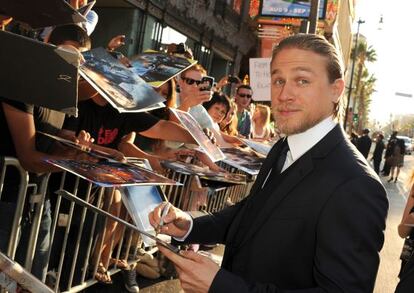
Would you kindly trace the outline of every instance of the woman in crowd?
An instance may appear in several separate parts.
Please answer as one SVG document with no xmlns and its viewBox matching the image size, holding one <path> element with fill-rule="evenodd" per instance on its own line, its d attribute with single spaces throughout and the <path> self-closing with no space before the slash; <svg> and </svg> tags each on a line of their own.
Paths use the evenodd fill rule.
<svg viewBox="0 0 414 293">
<path fill-rule="evenodd" d="M 234 101 L 230 101 L 230 108 L 225 118 L 219 123 L 220 129 L 223 133 L 234 136 L 238 136 L 237 125 L 237 117 L 236 112 L 237 114 L 237 105 Z"/>
<path fill-rule="evenodd" d="M 272 131 L 270 126 L 270 122 L 271 112 L 269 107 L 265 105 L 259 104 L 255 105 L 255 109 L 252 120 L 253 120 L 252 134 L 252 138 L 255 139 L 263 140 L 267 140 L 271 139 L 272 135 Z"/>
<path fill-rule="evenodd" d="M 413 230 L 414 222 L 414 173 L 413 171 L 410 182 L 411 184 L 411 189 L 408 197 L 402 218 L 401 222 L 398 227 L 398 233 L 400 237 L 405 239 L 403 250 L 400 257 L 401 261 L 401 269 L 399 275 L 400 281 L 396 289 L 396 293 L 405 293 L 412 292 L 414 287 L 414 228 Z"/>
<path fill-rule="evenodd" d="M 219 125 L 224 119 L 227 115 L 230 110 L 230 103 L 229 98 L 222 93 L 214 92 L 211 100 L 202 104 L 207 111 L 214 123 L 213 128 L 218 145 L 222 147 L 229 147 L 240 144 L 240 140 L 236 137 L 225 133 L 221 131 Z"/>
</svg>

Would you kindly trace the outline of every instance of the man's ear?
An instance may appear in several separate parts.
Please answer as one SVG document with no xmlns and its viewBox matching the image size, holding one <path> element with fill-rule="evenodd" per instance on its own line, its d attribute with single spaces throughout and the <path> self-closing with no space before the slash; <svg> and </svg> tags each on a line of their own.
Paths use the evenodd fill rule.
<svg viewBox="0 0 414 293">
<path fill-rule="evenodd" d="M 331 88 L 331 98 L 334 103 L 338 103 L 344 91 L 345 87 L 345 81 L 341 78 L 339 78 L 334 81 Z"/>
</svg>

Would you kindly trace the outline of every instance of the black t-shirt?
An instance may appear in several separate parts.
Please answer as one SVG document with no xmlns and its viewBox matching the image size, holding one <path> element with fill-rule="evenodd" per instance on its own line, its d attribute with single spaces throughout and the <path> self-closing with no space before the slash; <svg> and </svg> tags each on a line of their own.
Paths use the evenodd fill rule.
<svg viewBox="0 0 414 293">
<path fill-rule="evenodd" d="M 154 116 L 147 113 L 120 113 L 109 104 L 105 106 L 100 106 L 91 100 L 78 103 L 78 118 L 72 117 L 66 119 L 63 128 L 79 133 L 82 130 L 89 132 L 94 139 L 96 144 L 116 149 L 122 137 L 127 134 L 133 131 L 138 132 L 146 131 L 156 124 L 160 120 Z"/>
<path fill-rule="evenodd" d="M 36 131 L 40 131 L 56 135 L 62 127 L 65 118 L 65 114 L 60 112 L 49 109 L 43 107 L 25 104 L 17 101 L 13 101 L 5 98 L 0 98 L 0 129 L 2 137 L 0 145 L 0 156 L 12 156 L 16 157 L 16 151 L 4 112 L 2 103 L 7 104 L 23 112 L 33 115 Z M 40 134 L 36 134 L 36 150 L 45 153 L 50 153 L 54 141 Z"/>
</svg>

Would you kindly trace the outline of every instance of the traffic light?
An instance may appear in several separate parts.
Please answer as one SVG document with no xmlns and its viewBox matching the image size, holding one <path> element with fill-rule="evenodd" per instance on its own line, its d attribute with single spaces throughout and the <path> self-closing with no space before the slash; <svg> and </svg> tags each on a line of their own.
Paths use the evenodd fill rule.
<svg viewBox="0 0 414 293">
<path fill-rule="evenodd" d="M 353 116 L 353 122 L 356 123 L 358 122 L 358 113 L 354 113 Z"/>
</svg>

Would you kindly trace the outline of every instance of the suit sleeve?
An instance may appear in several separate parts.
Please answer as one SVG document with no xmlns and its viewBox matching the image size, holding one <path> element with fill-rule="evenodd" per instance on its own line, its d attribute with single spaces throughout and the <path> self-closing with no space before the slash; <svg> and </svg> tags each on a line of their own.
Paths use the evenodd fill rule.
<svg viewBox="0 0 414 293">
<path fill-rule="evenodd" d="M 217 213 L 204 215 L 199 217 L 194 217 L 192 214 L 193 220 L 193 228 L 191 232 L 188 236 L 183 243 L 213 244 L 218 243 L 223 243 L 224 245 L 228 229 L 238 211 L 242 208 L 246 201 L 248 197 L 245 198 L 245 199 L 234 205 L 230 207 L 224 209 Z"/>
<path fill-rule="evenodd" d="M 267 292 L 284 293 L 316 293 L 323 292 L 328 293 L 343 292 L 364 293 L 373 292 L 374 285 L 379 263 L 379 252 L 382 247 L 384 240 L 385 221 L 388 207 L 388 203 L 385 190 L 379 182 L 372 178 L 366 176 L 354 179 L 340 186 L 325 205 L 320 215 L 317 228 L 317 244 L 314 264 L 314 273 L 316 284 L 314 288 L 305 288 L 298 290 L 287 290 L 278 288 L 276 284 L 267 284 L 250 282 L 224 269 L 220 269 L 214 279 L 209 291 L 214 293 L 235 292 L 246 293 L 250 292 L 261 293 Z"/>
</svg>

